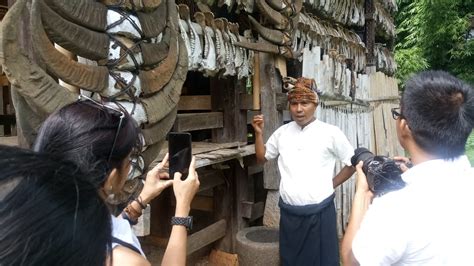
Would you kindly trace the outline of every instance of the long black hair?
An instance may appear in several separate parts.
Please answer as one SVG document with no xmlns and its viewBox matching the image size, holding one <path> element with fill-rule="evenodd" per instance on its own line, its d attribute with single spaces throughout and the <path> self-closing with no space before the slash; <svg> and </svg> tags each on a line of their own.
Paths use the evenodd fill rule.
<svg viewBox="0 0 474 266">
<path fill-rule="evenodd" d="M 56 157 L 12 147 L 0 146 L 0 265 L 104 265 L 111 248 L 111 219 L 108 209 L 95 186 L 89 180 L 89 176 L 82 172 L 76 165 L 69 162 L 65 162 Z"/>
<path fill-rule="evenodd" d="M 91 180 L 98 188 L 102 186 L 111 169 L 120 167 L 123 161 L 134 149 L 141 150 L 141 143 L 139 137 L 140 130 L 135 121 L 125 110 L 114 111 L 89 100 L 75 102 L 64 107 L 54 113 L 47 118 L 39 131 L 34 147 L 34 151 L 46 152 L 73 162 L 81 168 L 89 170 L 96 170 L 103 173 L 103 175 L 91 175 L 98 180 Z M 120 119 L 121 111 L 125 116 L 120 124 Z"/>
</svg>

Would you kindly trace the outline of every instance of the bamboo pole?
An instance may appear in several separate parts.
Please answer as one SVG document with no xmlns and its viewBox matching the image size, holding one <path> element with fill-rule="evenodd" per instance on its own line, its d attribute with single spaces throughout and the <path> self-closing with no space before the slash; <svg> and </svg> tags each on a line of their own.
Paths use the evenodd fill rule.
<svg viewBox="0 0 474 266">
<path fill-rule="evenodd" d="M 254 70 L 252 83 L 253 101 L 253 110 L 260 110 L 260 65 L 259 52 L 255 52 L 254 57 Z"/>
</svg>

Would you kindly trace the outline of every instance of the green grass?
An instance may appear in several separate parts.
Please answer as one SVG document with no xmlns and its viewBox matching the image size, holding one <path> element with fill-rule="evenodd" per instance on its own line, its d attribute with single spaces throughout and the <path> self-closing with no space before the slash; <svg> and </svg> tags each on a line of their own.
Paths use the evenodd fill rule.
<svg viewBox="0 0 474 266">
<path fill-rule="evenodd" d="M 466 145 L 466 154 L 468 157 L 470 161 L 472 166 L 474 166 L 474 132 L 473 132 L 468 139 Z"/>
</svg>

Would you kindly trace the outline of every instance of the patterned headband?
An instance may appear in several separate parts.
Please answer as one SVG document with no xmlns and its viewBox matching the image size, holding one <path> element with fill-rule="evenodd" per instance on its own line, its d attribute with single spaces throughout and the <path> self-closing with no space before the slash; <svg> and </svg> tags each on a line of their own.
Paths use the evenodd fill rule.
<svg viewBox="0 0 474 266">
<path fill-rule="evenodd" d="M 302 77 L 298 78 L 294 85 L 294 88 L 289 91 L 288 94 L 288 100 L 291 104 L 291 102 L 296 102 L 307 101 L 315 103 L 317 105 L 319 101 L 319 99 L 316 92 L 317 87 L 314 79 L 310 79 Z"/>
</svg>

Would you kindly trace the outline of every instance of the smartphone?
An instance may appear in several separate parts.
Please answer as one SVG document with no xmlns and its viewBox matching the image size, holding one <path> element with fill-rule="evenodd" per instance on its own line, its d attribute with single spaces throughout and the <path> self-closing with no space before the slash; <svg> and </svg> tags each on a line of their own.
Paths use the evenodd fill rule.
<svg viewBox="0 0 474 266">
<path fill-rule="evenodd" d="M 186 179 L 188 175 L 189 167 L 192 157 L 192 145 L 191 134 L 186 132 L 170 132 L 168 135 L 168 141 L 169 163 L 169 175 L 172 180 L 174 177 L 174 173 L 178 172 L 182 174 L 181 180 Z"/>
</svg>

